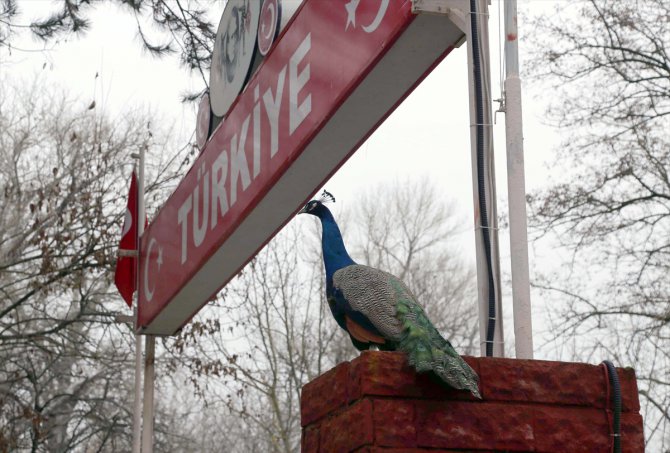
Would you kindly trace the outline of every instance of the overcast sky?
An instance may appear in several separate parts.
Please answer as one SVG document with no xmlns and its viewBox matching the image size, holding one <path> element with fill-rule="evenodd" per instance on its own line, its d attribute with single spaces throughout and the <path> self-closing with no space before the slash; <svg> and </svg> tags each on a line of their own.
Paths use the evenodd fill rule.
<svg viewBox="0 0 670 453">
<path fill-rule="evenodd" d="M 429 178 L 455 203 L 462 222 L 462 233 L 458 239 L 462 254 L 474 264 L 474 239 L 466 52 L 464 45 L 452 52 L 340 170 L 325 186 L 338 200 L 335 211 L 356 202 L 356 194 L 374 184 L 408 178 Z M 143 52 L 137 38 L 135 19 L 110 3 L 96 5 L 92 14 L 90 31 L 82 38 L 72 37 L 43 52 L 41 44 L 30 39 L 18 39 L 13 42 L 15 49 L 10 55 L 5 48 L 0 49 L 1 70 L 12 79 L 29 79 L 38 73 L 42 83 L 59 85 L 67 88 L 87 105 L 95 98 L 97 108 L 115 116 L 138 106 L 151 107 L 159 120 L 171 124 L 182 137 L 189 137 L 195 129 L 196 106 L 181 104 L 182 93 L 202 90 L 202 78 L 189 75 L 186 69 L 178 67 L 176 58 L 156 59 Z M 528 190 L 540 187 L 550 175 L 546 165 L 559 141 L 556 132 L 539 121 L 544 105 L 524 84 L 524 120 L 526 183 Z M 498 113 L 494 127 L 498 200 L 498 213 L 506 213 L 507 188 L 504 137 L 504 114 Z M 493 99 L 500 97 L 499 46 L 499 12 L 502 8 L 498 1 L 493 1 L 490 10 L 491 59 Z M 55 8 L 51 1 L 24 0 L 19 2 L 27 20 Z M 519 1 L 520 17 L 532 16 L 553 7 L 554 1 Z M 509 275 L 508 229 L 500 229 L 503 280 Z M 522 19 L 519 26 L 520 42 L 520 61 L 523 68 L 527 28 Z M 531 266 L 548 266 L 550 261 L 531 250 Z M 511 316 L 509 288 L 506 284 L 505 317 Z M 223 10 L 224 1 L 214 6 L 213 16 L 218 18 Z M 505 328 L 509 343 L 512 325 L 508 322 Z"/>
</svg>

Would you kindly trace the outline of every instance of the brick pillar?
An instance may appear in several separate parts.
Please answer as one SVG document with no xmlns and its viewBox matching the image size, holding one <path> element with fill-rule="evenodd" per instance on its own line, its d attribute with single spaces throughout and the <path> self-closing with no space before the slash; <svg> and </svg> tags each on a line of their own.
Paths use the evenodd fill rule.
<svg viewBox="0 0 670 453">
<path fill-rule="evenodd" d="M 608 410 L 607 383 L 603 367 L 587 364 L 528 360 L 465 357 L 467 361 L 480 376 L 480 389 L 484 400 L 477 400 L 465 392 L 448 389 L 430 374 L 417 375 L 407 364 L 404 354 L 393 352 L 364 352 L 357 359 L 339 365 L 302 387 L 302 453 L 331 452 L 401 453 L 468 451 L 487 452 L 562 452 L 609 453 L 611 449 L 610 423 L 612 418 Z M 634 369 L 618 369 L 623 395 L 623 410 L 621 419 L 623 452 L 644 453 L 643 430 Z"/>
</svg>

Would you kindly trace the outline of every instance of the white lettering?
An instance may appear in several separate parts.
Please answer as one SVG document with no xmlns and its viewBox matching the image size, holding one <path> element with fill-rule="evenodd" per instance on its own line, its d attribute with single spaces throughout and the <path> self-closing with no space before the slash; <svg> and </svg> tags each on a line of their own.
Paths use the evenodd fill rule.
<svg viewBox="0 0 670 453">
<path fill-rule="evenodd" d="M 228 210 L 228 203 L 225 183 L 227 178 L 228 164 L 228 156 L 226 150 L 223 150 L 213 163 L 211 171 L 211 183 L 212 187 L 211 202 L 211 229 L 214 229 L 218 221 L 218 210 L 220 209 L 222 218 Z"/>
<path fill-rule="evenodd" d="M 270 156 L 272 157 L 278 152 L 278 137 L 279 125 L 278 127 L 281 102 L 282 98 L 286 72 L 286 66 L 284 66 L 278 75 L 277 85 L 274 98 L 273 97 L 271 87 L 263 94 L 263 100 L 266 112 L 270 125 L 271 132 L 270 137 L 271 137 Z"/>
<path fill-rule="evenodd" d="M 289 60 L 289 130 L 291 135 L 296 130 L 311 111 L 311 94 L 307 94 L 302 104 L 298 105 L 298 95 L 300 91 L 306 84 L 310 77 L 310 65 L 308 62 L 302 71 L 298 74 L 298 66 L 302 61 L 311 47 L 311 33 L 309 33 L 296 50 Z"/>
<path fill-rule="evenodd" d="M 204 164 L 198 171 L 198 183 L 195 188 L 193 196 L 193 241 L 195 246 L 198 247 L 203 242 L 207 228 L 209 211 L 209 173 L 204 171 Z M 202 209 L 199 200 L 199 196 L 200 192 L 199 187 L 202 187 L 203 194 Z M 200 221 L 201 212 L 202 210 L 202 221 Z"/>
<path fill-rule="evenodd" d="M 187 220 L 188 214 L 191 210 L 192 206 L 192 196 L 190 195 L 184 202 L 178 211 L 178 222 L 181 226 L 181 264 L 185 264 L 187 257 L 187 228 L 188 224 Z"/>
<path fill-rule="evenodd" d="M 204 242 L 208 229 L 213 230 L 237 200 L 239 185 L 243 193 L 250 185 L 252 180 L 260 175 L 262 168 L 263 144 L 262 128 L 266 126 L 262 119 L 261 109 L 265 111 L 269 125 L 269 147 L 270 159 L 279 152 L 279 127 L 283 96 L 288 71 L 288 91 L 289 135 L 293 134 L 312 111 L 311 92 L 307 86 L 311 76 L 309 60 L 306 58 L 311 48 L 311 34 L 307 34 L 290 58 L 289 63 L 283 67 L 277 75 L 276 86 L 268 87 L 262 94 L 259 84 L 253 88 L 253 107 L 243 122 L 240 129 L 230 140 L 230 149 L 221 151 L 208 170 L 204 164 L 197 170 L 197 182 L 191 194 L 184 201 L 178 211 L 178 223 L 181 233 L 181 264 L 187 263 L 188 257 L 189 237 L 193 239 L 193 244 L 198 247 Z M 252 167 L 250 168 L 246 153 L 246 143 L 249 133 L 250 122 L 252 129 Z M 188 227 L 192 221 L 192 230 L 189 235 Z"/>
<path fill-rule="evenodd" d="M 255 179 L 258 175 L 260 171 L 261 159 L 260 161 L 261 151 L 261 140 L 260 109 L 259 94 L 260 92 L 258 84 L 254 90 L 254 99 L 255 103 L 253 111 L 253 178 Z"/>
<path fill-rule="evenodd" d="M 242 191 L 246 190 L 250 183 L 250 176 L 245 151 L 245 146 L 250 118 L 249 114 L 243 123 L 239 143 L 237 141 L 237 134 L 234 135 L 231 140 L 231 157 L 230 174 L 231 178 L 230 203 L 231 207 L 235 204 L 237 197 L 238 176 L 241 176 L 242 187 Z"/>
</svg>

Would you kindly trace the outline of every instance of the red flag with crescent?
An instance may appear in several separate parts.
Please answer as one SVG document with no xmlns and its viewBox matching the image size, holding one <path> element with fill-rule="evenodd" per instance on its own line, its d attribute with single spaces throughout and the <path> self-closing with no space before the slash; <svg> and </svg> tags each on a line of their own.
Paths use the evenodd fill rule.
<svg viewBox="0 0 670 453">
<path fill-rule="evenodd" d="M 137 178 L 134 169 L 132 173 L 128 199 L 119 247 L 119 254 L 116 265 L 115 276 L 115 284 L 122 297 L 131 308 L 132 306 L 132 299 L 136 286 L 138 235 L 138 201 Z"/>
</svg>

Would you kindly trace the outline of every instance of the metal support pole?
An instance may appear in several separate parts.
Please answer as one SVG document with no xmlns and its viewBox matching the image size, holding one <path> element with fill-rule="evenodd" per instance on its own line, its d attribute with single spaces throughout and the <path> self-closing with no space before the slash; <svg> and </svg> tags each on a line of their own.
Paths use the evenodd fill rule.
<svg viewBox="0 0 670 453">
<path fill-rule="evenodd" d="M 505 49 L 506 77 L 504 86 L 507 162 L 510 234 L 511 269 L 513 300 L 513 311 L 516 358 L 533 359 L 532 323 L 529 278 L 526 201 L 522 118 L 521 85 L 519 74 L 518 49 L 517 10 L 516 0 L 506 0 L 504 4 L 505 26 Z"/>
<path fill-rule="evenodd" d="M 145 358 L 144 383 L 144 398 L 143 421 L 142 446 L 142 453 L 152 453 L 153 449 L 154 413 L 154 383 L 155 369 L 154 365 L 155 353 L 155 336 L 147 334 L 145 346 L 146 353 Z"/>
<path fill-rule="evenodd" d="M 494 161 L 493 152 L 492 115 L 490 67 L 488 23 L 488 2 L 484 0 L 477 0 L 477 14 L 479 26 L 479 51 L 481 63 L 484 115 L 483 114 L 484 142 L 485 193 L 488 213 L 488 232 L 490 237 L 494 287 L 490 288 L 488 282 L 488 271 L 479 203 L 479 194 L 477 170 L 477 128 L 474 65 L 472 31 L 469 27 L 470 19 L 466 21 L 468 25 L 467 33 L 469 102 L 470 108 L 470 131 L 472 163 L 473 193 L 473 200 L 475 208 L 475 238 L 478 290 L 478 298 L 481 354 L 485 356 L 488 321 L 489 291 L 496 291 L 496 317 L 493 343 L 493 356 L 504 357 L 504 346 L 500 276 L 497 211 Z"/>
<path fill-rule="evenodd" d="M 142 347 L 141 336 L 135 333 L 135 362 L 134 395 L 133 418 L 133 433 L 132 453 L 140 453 L 141 443 L 141 430 L 142 392 Z M 135 319 L 137 316 L 137 297 L 134 312 Z"/>
</svg>

